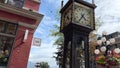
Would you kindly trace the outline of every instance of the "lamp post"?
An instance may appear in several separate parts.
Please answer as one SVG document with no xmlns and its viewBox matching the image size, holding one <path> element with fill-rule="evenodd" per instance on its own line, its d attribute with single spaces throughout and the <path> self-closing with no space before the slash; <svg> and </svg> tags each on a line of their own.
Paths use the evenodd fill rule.
<svg viewBox="0 0 120 68">
<path fill-rule="evenodd" d="M 97 44 L 96 48 L 94 52 L 96 56 L 96 63 L 102 65 L 102 66 L 106 66 L 106 68 L 110 68 L 111 64 L 113 66 L 116 66 L 120 64 L 120 56 L 119 52 L 120 54 L 120 49 L 116 43 L 114 42 L 116 42 L 114 37 L 113 39 L 110 35 L 109 37 L 106 32 L 103 32 L 102 35 L 102 37 L 98 37 Z"/>
</svg>

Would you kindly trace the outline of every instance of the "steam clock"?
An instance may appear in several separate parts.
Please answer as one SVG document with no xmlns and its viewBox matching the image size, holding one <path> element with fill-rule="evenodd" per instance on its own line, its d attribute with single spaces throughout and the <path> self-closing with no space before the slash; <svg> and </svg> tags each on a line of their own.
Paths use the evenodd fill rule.
<svg viewBox="0 0 120 68">
<path fill-rule="evenodd" d="M 69 0 L 66 5 L 62 8 L 60 12 L 61 14 L 61 25 L 60 30 L 64 35 L 64 44 L 63 61 L 63 66 L 61 67 L 66 68 L 89 68 L 89 46 L 88 41 L 89 43 L 89 37 L 88 39 L 89 34 L 93 29 L 94 31 L 95 25 L 94 14 L 94 10 L 96 7 L 95 5 L 82 0 Z"/>
</svg>

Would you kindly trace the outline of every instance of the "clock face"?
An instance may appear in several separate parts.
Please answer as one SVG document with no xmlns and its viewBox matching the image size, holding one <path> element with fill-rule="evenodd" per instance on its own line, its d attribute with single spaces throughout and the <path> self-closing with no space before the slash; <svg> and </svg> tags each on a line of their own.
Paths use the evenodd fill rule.
<svg viewBox="0 0 120 68">
<path fill-rule="evenodd" d="M 69 10 L 65 12 L 64 17 L 65 26 L 69 24 L 71 21 L 71 17 L 72 15 L 71 14 L 72 10 L 70 8 Z"/>
<path fill-rule="evenodd" d="M 70 4 L 61 14 L 61 25 L 60 30 L 61 30 L 70 23 L 72 22 L 72 14 L 73 16 L 72 9 L 72 4 Z"/>
<path fill-rule="evenodd" d="M 88 8 L 81 6 L 76 5 L 74 9 L 74 19 L 75 23 L 79 23 L 81 25 L 86 26 L 91 28 L 92 26 L 92 22 L 93 18 L 91 17 L 93 17 L 92 13 L 92 9 L 90 8 Z"/>
</svg>

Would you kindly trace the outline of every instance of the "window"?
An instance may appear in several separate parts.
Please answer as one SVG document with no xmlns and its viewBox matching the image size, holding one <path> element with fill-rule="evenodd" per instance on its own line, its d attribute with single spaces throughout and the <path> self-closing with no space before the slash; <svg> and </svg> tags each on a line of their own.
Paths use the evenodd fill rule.
<svg viewBox="0 0 120 68">
<path fill-rule="evenodd" d="M 0 32 L 3 32 L 4 30 L 4 24 L 6 24 L 2 21 L 0 21 Z"/>
<path fill-rule="evenodd" d="M 0 66 L 7 66 L 10 54 L 12 49 L 14 38 L 9 37 L 0 35 Z"/>
<path fill-rule="evenodd" d="M 70 57 L 71 59 L 70 55 L 71 57 L 71 48 L 72 50 L 71 45 L 71 41 L 69 41 L 67 45 L 67 49 L 68 47 L 67 51 L 66 55 L 67 53 L 66 58 L 66 65 L 65 63 L 66 67 L 66 68 L 70 68 L 71 61 Z"/>
<path fill-rule="evenodd" d="M 0 33 L 4 33 L 14 35 L 16 34 L 17 26 L 19 25 L 16 24 L 4 21 L 1 21 L 0 19 Z"/>
<path fill-rule="evenodd" d="M 11 34 L 15 34 L 16 32 L 17 25 L 13 24 L 8 24 L 7 31 L 6 33 Z"/>
<path fill-rule="evenodd" d="M 17 27 L 19 25 L 5 21 L 0 20 L 0 67 L 3 66 L 7 66 L 9 59 L 12 48 L 14 40 L 14 37 L 16 33 Z M 11 38 L 11 36 L 12 36 L 12 37 Z"/>
<path fill-rule="evenodd" d="M 8 4 L 12 5 L 19 8 L 22 8 L 24 3 L 24 0 L 8 0 Z"/>
</svg>

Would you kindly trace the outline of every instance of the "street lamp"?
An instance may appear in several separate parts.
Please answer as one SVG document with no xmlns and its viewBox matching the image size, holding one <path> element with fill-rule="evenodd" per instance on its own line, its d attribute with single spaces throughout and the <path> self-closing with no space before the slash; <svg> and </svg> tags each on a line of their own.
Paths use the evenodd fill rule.
<svg viewBox="0 0 120 68">
<path fill-rule="evenodd" d="M 112 37 L 106 34 L 108 33 L 104 32 L 102 33 L 102 37 L 98 37 L 97 44 L 96 48 L 94 52 L 96 56 L 96 62 L 99 66 L 99 64 L 103 66 L 106 66 L 106 68 L 110 68 L 111 64 L 112 66 L 116 66 L 120 64 L 120 48 L 119 48 L 117 43 L 116 45 L 116 41 L 115 38 Z"/>
</svg>

